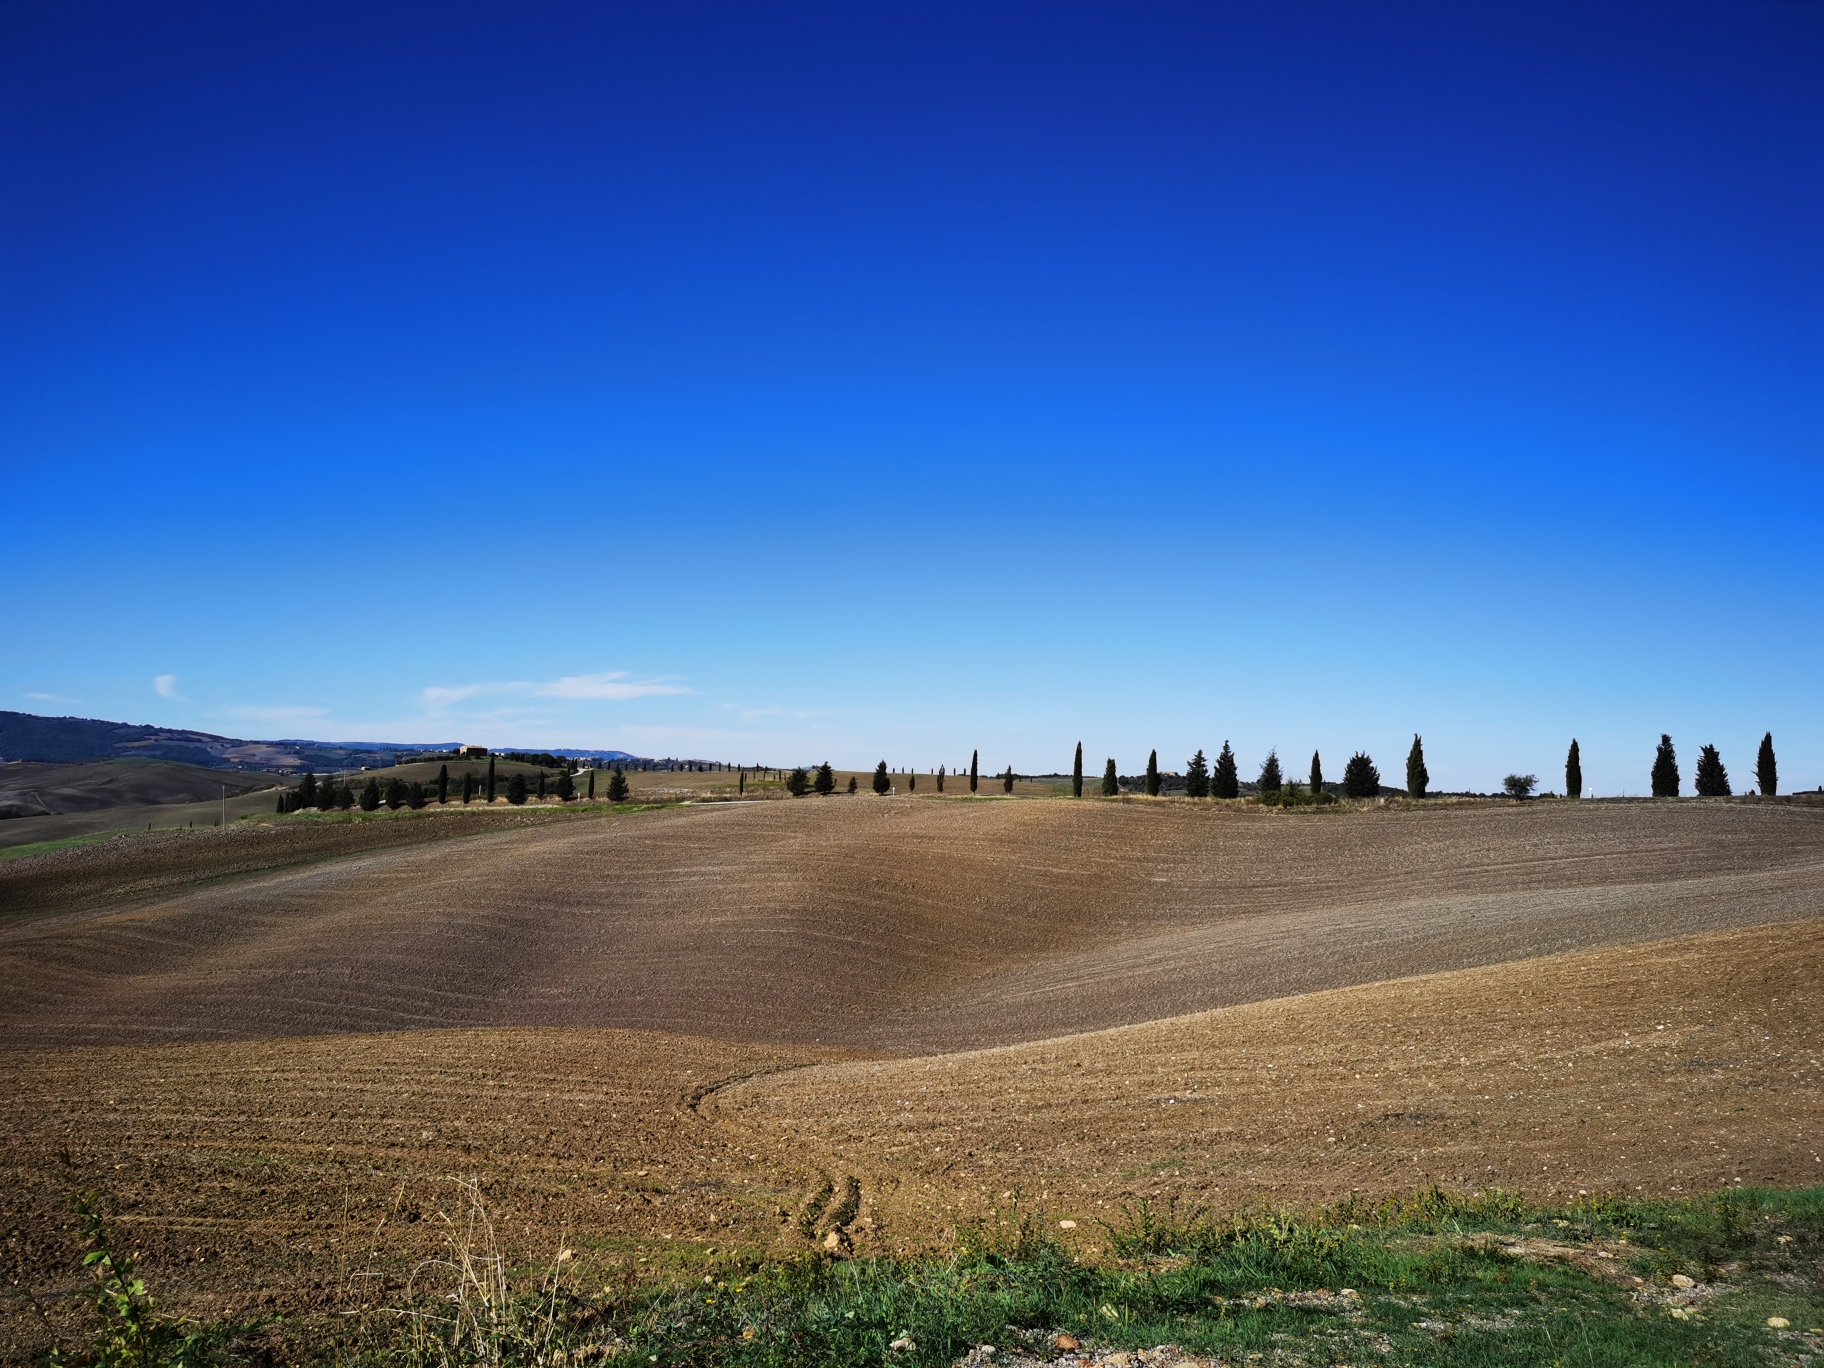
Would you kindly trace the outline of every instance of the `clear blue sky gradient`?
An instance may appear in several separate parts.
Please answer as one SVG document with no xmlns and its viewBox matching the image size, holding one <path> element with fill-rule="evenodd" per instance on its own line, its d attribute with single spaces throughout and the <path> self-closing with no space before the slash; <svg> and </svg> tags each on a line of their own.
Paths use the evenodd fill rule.
<svg viewBox="0 0 1824 1368">
<path fill-rule="evenodd" d="M 1233 741 L 1249 774 L 1270 745 L 1300 774 L 1316 746 L 1333 776 L 1359 746 L 1397 783 L 1412 732 L 1423 731 L 1435 786 L 1492 789 L 1512 769 L 1556 785 L 1573 734 L 1597 793 L 1642 792 L 1658 733 L 1673 733 L 1686 767 L 1713 741 L 1743 787 L 1762 731 L 1775 732 L 1787 787 L 1824 782 L 1824 7 L 1817 3 L 1450 5 L 136 5 L 17 0 L 0 8 L 0 707 L 190 725 L 238 735 L 594 746 L 752 761 L 860 764 L 1065 767 L 1075 742 L 1131 771 Z"/>
</svg>

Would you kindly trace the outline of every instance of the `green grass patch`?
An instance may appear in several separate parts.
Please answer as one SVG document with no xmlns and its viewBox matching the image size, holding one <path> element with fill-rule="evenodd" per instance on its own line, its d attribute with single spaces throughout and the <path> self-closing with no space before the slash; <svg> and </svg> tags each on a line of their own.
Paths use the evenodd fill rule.
<svg viewBox="0 0 1824 1368">
<path fill-rule="evenodd" d="M 0 862 L 16 859 L 112 839 L 122 833 L 109 831 L 35 842 L 0 848 Z"/>
<path fill-rule="evenodd" d="M 1071 1252 L 1051 1218 L 1011 1211 L 991 1224 L 958 1230 L 953 1257 L 929 1260 L 800 1258 L 670 1272 L 667 1286 L 638 1281 L 588 1294 L 567 1287 L 564 1263 L 524 1273 L 513 1288 L 487 1252 L 453 1250 L 445 1285 L 364 1325 L 335 1352 L 338 1363 L 470 1364 L 789 1365 L 947 1366 L 982 1345 L 1054 1359 L 1053 1335 L 1067 1332 L 1093 1351 L 1172 1345 L 1228 1363 L 1610 1368 L 1824 1364 L 1824 1217 L 1824 1191 L 1733 1191 L 1679 1203 L 1593 1199 L 1562 1208 L 1536 1208 L 1499 1193 L 1463 1198 L 1432 1189 L 1397 1203 L 1225 1218 L 1142 1203 L 1103 1226 L 1098 1262 Z M 487 1287 L 464 1269 L 495 1269 Z"/>
<path fill-rule="evenodd" d="M 288 1350 L 285 1359 L 351 1365 L 700 1365 L 777 1368 L 806 1364 L 938 1368 L 992 1345 L 997 1363 L 1019 1354 L 1055 1359 L 1054 1336 L 1067 1333 L 1091 1354 L 1167 1346 L 1231 1365 L 1418 1365 L 1454 1368 L 1740 1368 L 1824 1364 L 1824 1190 L 1730 1190 L 1684 1202 L 1596 1198 L 1540 1209 L 1499 1191 L 1462 1197 L 1431 1188 L 1399 1201 L 1234 1217 L 1141 1202 L 1100 1225 L 1097 1261 L 1072 1250 L 1055 1219 L 1013 1205 L 957 1232 L 949 1258 L 828 1259 L 812 1253 L 757 1263 L 669 1262 L 656 1275 L 625 1264 L 605 1288 L 567 1251 L 547 1268 L 516 1268 L 500 1255 L 476 1185 L 462 1183 L 469 1210 L 452 1221 L 446 1256 L 417 1266 L 411 1297 Z M 94 1193 L 81 1198 L 98 1327 L 87 1353 L 58 1361 L 154 1365 L 242 1362 L 249 1326 L 203 1326 L 170 1318 L 110 1242 Z"/>
</svg>

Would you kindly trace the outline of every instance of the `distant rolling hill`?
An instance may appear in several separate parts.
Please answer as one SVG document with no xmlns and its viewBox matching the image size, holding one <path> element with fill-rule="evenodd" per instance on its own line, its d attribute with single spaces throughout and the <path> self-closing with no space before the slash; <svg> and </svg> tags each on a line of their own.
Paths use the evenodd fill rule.
<svg viewBox="0 0 1824 1368">
<path fill-rule="evenodd" d="M 336 743 L 302 739 L 246 740 L 191 730 L 72 717 L 51 717 L 0 710 L 0 760 L 80 764 L 116 759 L 160 760 L 217 769 L 277 771 L 282 773 L 387 767 L 403 756 L 451 750 L 457 743 Z M 646 758 L 615 750 L 558 750 L 555 754 L 604 762 L 643 762 Z"/>
<path fill-rule="evenodd" d="M 306 740 L 253 741 L 188 730 L 74 717 L 49 717 L 0 710 L 0 757 L 6 759 L 71 764 L 130 758 L 170 761 L 216 769 L 291 770 L 390 766 L 397 754 L 451 748 L 455 743 L 432 745 L 381 743 L 324 743 Z"/>
<path fill-rule="evenodd" d="M 225 775 L 220 769 L 154 760 L 112 760 L 86 763 L 62 764 L 13 761 L 0 766 L 0 818 L 24 818 L 94 812 L 114 808 L 190 803 L 233 796 L 272 786 L 274 779 L 264 775 Z"/>
</svg>

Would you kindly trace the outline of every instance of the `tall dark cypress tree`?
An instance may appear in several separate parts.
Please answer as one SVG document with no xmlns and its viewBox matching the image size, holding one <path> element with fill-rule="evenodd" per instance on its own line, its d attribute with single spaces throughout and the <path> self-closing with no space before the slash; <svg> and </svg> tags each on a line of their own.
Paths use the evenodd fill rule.
<svg viewBox="0 0 1824 1368">
<path fill-rule="evenodd" d="M 1778 794 L 1778 778 L 1777 763 L 1770 730 L 1764 736 L 1758 751 L 1756 769 L 1757 781 L 1761 795 L 1774 796 Z"/>
<path fill-rule="evenodd" d="M 1346 796 L 1353 799 L 1359 799 L 1377 796 L 1380 788 L 1380 774 L 1369 756 L 1357 751 L 1346 764 L 1343 779 L 1343 789 Z"/>
<path fill-rule="evenodd" d="M 623 802 L 627 799 L 629 790 L 628 783 L 622 770 L 617 766 L 609 780 L 606 795 L 609 801 L 617 804 Z"/>
<path fill-rule="evenodd" d="M 1013 794 L 1015 778 L 1013 770 L 1010 764 L 1002 777 L 1004 794 Z"/>
<path fill-rule="evenodd" d="M 1732 792 L 1726 769 L 1715 745 L 1703 745 L 1700 750 L 1700 756 L 1694 772 L 1694 787 L 1698 796 L 1730 796 Z"/>
<path fill-rule="evenodd" d="M 1104 774 L 1101 783 L 1101 794 L 1106 797 L 1111 797 L 1119 795 L 1119 783 L 1116 765 L 1114 758 L 1109 758 L 1106 763 Z"/>
<path fill-rule="evenodd" d="M 878 795 L 884 795 L 889 792 L 891 785 L 886 763 L 883 759 L 878 765 L 873 778 L 873 791 Z"/>
<path fill-rule="evenodd" d="M 538 776 L 536 795 L 541 800 L 546 797 L 546 774 L 541 767 Z"/>
<path fill-rule="evenodd" d="M 363 811 L 372 812 L 378 809 L 381 803 L 381 791 L 376 777 L 370 776 L 363 788 L 361 794 L 359 804 Z"/>
<path fill-rule="evenodd" d="M 1270 751 L 1268 756 L 1262 765 L 1257 785 L 1262 795 L 1277 793 L 1283 788 L 1283 777 L 1279 760 L 1275 749 Z"/>
<path fill-rule="evenodd" d="M 1314 796 L 1321 797 L 1324 790 L 1324 781 L 1319 752 L 1314 750 L 1311 762 L 1309 778 L 1309 786 Z"/>
<path fill-rule="evenodd" d="M 507 789 L 507 800 L 510 805 L 518 806 L 523 804 L 527 801 L 528 791 L 524 773 L 516 770 L 509 778 Z"/>
<path fill-rule="evenodd" d="M 1429 775 L 1425 763 L 1421 737 L 1415 733 L 1413 743 L 1406 761 L 1407 791 L 1409 798 L 1424 798 L 1429 781 Z"/>
<path fill-rule="evenodd" d="M 1186 765 L 1185 784 L 1187 796 L 1193 798 L 1203 798 L 1208 796 L 1209 790 L 1208 764 L 1200 747 Z"/>
<path fill-rule="evenodd" d="M 307 808 L 316 806 L 317 789 L 317 781 L 313 772 L 307 770 L 301 779 L 297 793 L 297 800 L 299 808 Z"/>
<path fill-rule="evenodd" d="M 574 782 L 567 768 L 559 771 L 555 787 L 556 794 L 561 802 L 567 803 L 571 801 L 575 793 Z"/>
<path fill-rule="evenodd" d="M 972 794 L 978 792 L 978 782 L 979 750 L 972 750 L 972 756 L 969 774 L 969 787 Z"/>
<path fill-rule="evenodd" d="M 447 804 L 449 785 L 449 780 L 447 764 L 441 765 L 437 782 L 437 801 L 440 805 Z"/>
<path fill-rule="evenodd" d="M 1083 751 L 1082 744 L 1079 740 L 1076 746 L 1072 775 L 1072 798 L 1081 798 L 1083 789 Z"/>
<path fill-rule="evenodd" d="M 1215 764 L 1212 779 L 1212 796 L 1219 799 L 1236 799 L 1239 795 L 1238 767 L 1229 742 L 1225 740 Z"/>
<path fill-rule="evenodd" d="M 1565 790 L 1567 797 L 1576 799 L 1581 797 L 1583 786 L 1580 758 L 1580 748 L 1578 742 L 1574 737 L 1570 743 L 1565 765 Z"/>
<path fill-rule="evenodd" d="M 595 797 L 596 770 L 592 767 L 588 772 L 587 787 L 587 801 L 593 801 Z"/>
<path fill-rule="evenodd" d="M 486 802 L 491 805 L 495 801 L 496 795 L 496 769 L 494 756 L 490 756 L 486 784 Z"/>
<path fill-rule="evenodd" d="M 1678 797 L 1680 781 L 1675 750 L 1669 734 L 1663 734 L 1658 746 L 1650 778 L 1652 796 L 1656 798 Z"/>
<path fill-rule="evenodd" d="M 1145 790 L 1148 796 L 1158 796 L 1161 788 L 1161 779 L 1157 763 L 1157 754 L 1156 749 L 1149 753 L 1145 778 Z"/>
</svg>

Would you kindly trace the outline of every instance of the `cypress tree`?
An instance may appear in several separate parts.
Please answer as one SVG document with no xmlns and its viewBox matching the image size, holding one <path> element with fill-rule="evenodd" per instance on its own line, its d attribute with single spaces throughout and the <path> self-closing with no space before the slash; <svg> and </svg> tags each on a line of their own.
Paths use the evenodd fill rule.
<svg viewBox="0 0 1824 1368">
<path fill-rule="evenodd" d="M 607 797 L 611 803 L 622 803 L 628 798 L 628 783 L 622 770 L 617 766 L 610 778 L 607 789 Z"/>
<path fill-rule="evenodd" d="M 404 804 L 407 794 L 403 781 L 395 776 L 388 781 L 385 792 L 385 799 L 387 807 L 392 810 L 396 810 Z"/>
<path fill-rule="evenodd" d="M 1225 740 L 1214 767 L 1212 778 L 1212 796 L 1219 799 L 1236 799 L 1239 795 L 1238 767 L 1229 742 Z"/>
<path fill-rule="evenodd" d="M 317 800 L 317 806 L 322 812 L 334 811 L 337 801 L 337 792 L 335 782 L 331 777 L 326 776 L 324 780 L 318 785 Z"/>
<path fill-rule="evenodd" d="M 1072 798 L 1081 798 L 1083 789 L 1083 753 L 1082 744 L 1079 740 L 1076 746 L 1072 775 Z"/>
<path fill-rule="evenodd" d="M 507 800 L 510 805 L 517 806 L 523 805 L 527 801 L 528 793 L 526 781 L 523 772 L 517 770 L 510 776 L 507 787 Z"/>
<path fill-rule="evenodd" d="M 1409 798 L 1425 798 L 1429 777 L 1423 756 L 1422 739 L 1415 732 L 1413 743 L 1406 761 L 1407 791 Z"/>
<path fill-rule="evenodd" d="M 979 750 L 972 750 L 972 756 L 969 774 L 969 787 L 972 794 L 978 791 L 979 769 Z"/>
<path fill-rule="evenodd" d="M 537 798 L 542 799 L 546 797 L 546 775 L 542 767 L 538 774 L 536 794 Z"/>
<path fill-rule="evenodd" d="M 817 793 L 822 796 L 827 796 L 835 790 L 835 777 L 830 763 L 826 761 L 817 768 L 814 787 Z"/>
<path fill-rule="evenodd" d="M 574 783 L 569 771 L 565 769 L 559 773 L 555 786 L 556 794 L 562 803 L 567 803 L 571 801 L 575 793 Z"/>
<path fill-rule="evenodd" d="M 1148 796 L 1159 796 L 1161 780 L 1157 764 L 1157 754 L 1156 749 L 1149 753 L 1145 776 L 1145 791 Z"/>
<path fill-rule="evenodd" d="M 1015 778 L 1011 763 L 1002 777 L 1003 783 L 1003 793 L 1010 795 L 1013 793 Z"/>
<path fill-rule="evenodd" d="M 1757 754 L 1756 772 L 1760 793 L 1765 796 L 1775 796 L 1778 792 L 1778 775 L 1776 758 L 1770 731 L 1764 735 Z"/>
<path fill-rule="evenodd" d="M 490 756 L 489 760 L 486 787 L 486 802 L 491 805 L 496 799 L 496 774 L 494 757 Z"/>
<path fill-rule="evenodd" d="M 1106 763 L 1104 774 L 1101 783 L 1101 796 L 1110 797 L 1117 796 L 1119 792 L 1119 784 L 1115 759 L 1109 758 Z"/>
<path fill-rule="evenodd" d="M 936 781 L 936 786 L 937 790 L 940 794 L 944 792 L 945 788 L 945 767 L 941 765 L 937 768 Z"/>
<path fill-rule="evenodd" d="M 1258 780 L 1258 787 L 1262 795 L 1279 792 L 1283 787 L 1283 777 L 1279 760 L 1274 748 L 1263 763 Z"/>
<path fill-rule="evenodd" d="M 408 786 L 406 797 L 407 803 L 412 810 L 421 810 L 427 803 L 427 793 L 425 787 L 421 782 L 413 781 Z"/>
<path fill-rule="evenodd" d="M 1380 776 L 1377 768 L 1367 754 L 1357 751 L 1346 764 L 1343 779 L 1343 789 L 1346 796 L 1353 799 L 1369 798 L 1378 795 L 1380 784 Z"/>
<path fill-rule="evenodd" d="M 307 770 L 301 779 L 297 792 L 298 807 L 303 808 L 316 807 L 317 782 L 313 772 Z"/>
<path fill-rule="evenodd" d="M 740 770 L 738 782 L 738 794 L 744 796 L 745 788 L 745 767 Z"/>
<path fill-rule="evenodd" d="M 381 793 L 376 777 L 370 776 L 363 788 L 360 799 L 360 806 L 363 811 L 372 812 L 379 808 L 381 801 Z"/>
<path fill-rule="evenodd" d="M 1580 758 L 1580 748 L 1578 742 L 1574 737 L 1570 744 L 1565 764 L 1565 790 L 1567 797 L 1575 799 L 1580 798 L 1583 786 Z"/>
<path fill-rule="evenodd" d="M 858 777 L 852 774 L 848 779 L 847 792 L 850 796 L 856 794 L 858 790 Z"/>
<path fill-rule="evenodd" d="M 878 795 L 886 795 L 892 787 L 888 772 L 886 763 L 883 759 L 878 765 L 874 774 L 872 786 L 874 792 Z"/>
<path fill-rule="evenodd" d="M 468 805 L 473 797 L 474 781 L 473 772 L 466 769 L 462 777 L 460 800 L 463 805 Z"/>
<path fill-rule="evenodd" d="M 437 801 L 440 805 L 447 804 L 449 781 L 447 764 L 441 765 L 437 782 Z"/>
<path fill-rule="evenodd" d="M 355 797 L 352 788 L 345 784 L 339 787 L 337 797 L 337 804 L 338 810 L 347 811 L 354 805 Z"/>
<path fill-rule="evenodd" d="M 802 797 L 810 790 L 810 781 L 809 776 L 803 768 L 794 768 L 786 780 L 787 791 L 794 797 Z"/>
<path fill-rule="evenodd" d="M 287 796 L 282 790 L 278 796 L 276 801 L 275 812 L 278 814 L 284 814 L 287 810 Z"/>
<path fill-rule="evenodd" d="M 1203 798 L 1209 795 L 1209 780 L 1207 763 L 1203 751 L 1199 748 L 1193 757 L 1187 762 L 1185 783 L 1187 796 L 1193 798 Z"/>
<path fill-rule="evenodd" d="M 915 793 L 917 780 L 916 771 L 908 771 L 908 785 L 909 793 Z"/>
<path fill-rule="evenodd" d="M 1679 795 L 1680 781 L 1675 750 L 1669 734 L 1663 734 L 1657 749 L 1650 777 L 1652 796 L 1656 798 L 1675 797 Z"/>
<path fill-rule="evenodd" d="M 1732 792 L 1726 769 L 1715 745 L 1703 745 L 1700 750 L 1700 756 L 1694 772 L 1694 787 L 1698 796 L 1730 796 Z"/>
<path fill-rule="evenodd" d="M 1323 786 L 1324 782 L 1319 751 L 1314 750 L 1310 767 L 1309 786 L 1314 796 L 1321 798 L 1323 794 Z"/>
<path fill-rule="evenodd" d="M 588 771 L 587 790 L 587 801 L 593 801 L 595 797 L 595 791 L 596 771 L 593 767 Z"/>
</svg>

